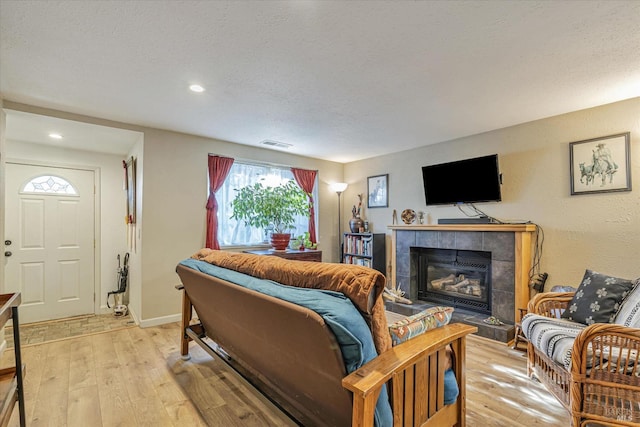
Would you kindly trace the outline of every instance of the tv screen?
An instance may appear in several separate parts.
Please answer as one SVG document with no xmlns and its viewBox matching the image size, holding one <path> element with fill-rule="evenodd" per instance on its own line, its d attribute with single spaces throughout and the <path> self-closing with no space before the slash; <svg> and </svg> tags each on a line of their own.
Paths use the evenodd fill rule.
<svg viewBox="0 0 640 427">
<path fill-rule="evenodd" d="M 426 201 L 426 205 L 438 205 L 501 201 L 501 182 L 498 163 L 498 154 L 421 167 Z"/>
</svg>

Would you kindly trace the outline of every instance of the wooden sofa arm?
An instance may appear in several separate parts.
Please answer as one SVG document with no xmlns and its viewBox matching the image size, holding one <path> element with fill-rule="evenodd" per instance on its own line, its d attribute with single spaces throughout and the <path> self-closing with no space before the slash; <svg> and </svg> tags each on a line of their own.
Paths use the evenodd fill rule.
<svg viewBox="0 0 640 427">
<path fill-rule="evenodd" d="M 456 323 L 428 331 L 401 344 L 385 352 L 344 378 L 342 382 L 342 386 L 353 393 L 353 410 L 352 427 L 373 425 L 374 412 L 377 400 L 383 385 L 392 380 L 390 393 L 393 404 L 394 425 L 432 425 L 436 426 L 455 425 L 464 426 L 465 414 L 465 362 L 466 336 L 477 331 L 477 327 Z M 459 398 L 455 404 L 445 406 L 443 402 L 443 381 L 446 346 L 451 344 L 455 357 L 454 369 L 459 386 Z M 428 419 L 431 424 L 424 424 Z"/>
<path fill-rule="evenodd" d="M 529 313 L 533 313 L 554 318 L 559 318 L 561 313 L 566 309 L 569 303 L 573 299 L 574 292 L 550 292 L 546 293 L 541 293 L 537 294 L 529 301 L 527 309 Z"/>
</svg>

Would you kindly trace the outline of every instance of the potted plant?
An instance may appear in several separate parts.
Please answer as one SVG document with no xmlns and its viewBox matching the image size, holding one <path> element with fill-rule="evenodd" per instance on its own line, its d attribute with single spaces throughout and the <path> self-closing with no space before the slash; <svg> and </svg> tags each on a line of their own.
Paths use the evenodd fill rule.
<svg viewBox="0 0 640 427">
<path fill-rule="evenodd" d="M 309 205 L 307 194 L 296 184 L 292 180 L 273 188 L 259 183 L 239 189 L 232 204 L 232 219 L 242 220 L 250 226 L 272 230 L 271 243 L 275 250 L 285 250 L 289 243 L 291 235 L 288 231 L 295 226 L 295 216 L 302 215 L 309 217 Z"/>
<path fill-rule="evenodd" d="M 312 242 L 310 239 L 310 234 L 308 231 L 303 234 L 297 237 L 293 240 L 291 240 L 291 248 L 297 250 L 303 250 L 308 249 L 313 250 L 317 249 L 317 243 Z"/>
</svg>

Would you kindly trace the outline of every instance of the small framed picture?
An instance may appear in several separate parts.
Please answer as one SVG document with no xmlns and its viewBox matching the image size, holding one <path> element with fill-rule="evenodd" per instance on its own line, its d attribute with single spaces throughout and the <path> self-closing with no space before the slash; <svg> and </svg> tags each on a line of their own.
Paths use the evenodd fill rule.
<svg viewBox="0 0 640 427">
<path fill-rule="evenodd" d="M 380 175 L 368 177 L 367 181 L 368 199 L 368 208 L 388 207 L 388 174 Z"/>
<path fill-rule="evenodd" d="M 571 195 L 575 195 L 608 192 L 631 191 L 630 144 L 630 132 L 570 143 L 570 165 Z"/>
</svg>

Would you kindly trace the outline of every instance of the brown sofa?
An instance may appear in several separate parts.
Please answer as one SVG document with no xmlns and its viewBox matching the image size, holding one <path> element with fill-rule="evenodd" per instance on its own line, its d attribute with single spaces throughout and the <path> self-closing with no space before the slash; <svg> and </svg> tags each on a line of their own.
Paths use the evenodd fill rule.
<svg viewBox="0 0 640 427">
<path fill-rule="evenodd" d="M 377 398 L 384 384 L 388 382 L 394 425 L 418 424 L 438 426 L 465 426 L 465 338 L 476 328 L 460 324 L 451 324 L 430 331 L 386 351 L 348 376 L 336 337 L 320 315 L 309 309 L 194 270 L 179 264 L 176 270 L 182 282 L 183 294 L 183 331 L 181 353 L 188 356 L 189 341 L 194 340 L 212 355 L 218 355 L 247 378 L 250 382 L 303 425 L 372 426 Z M 457 402 L 449 406 L 443 403 L 443 380 L 445 349 L 450 343 L 456 356 L 454 368 L 460 392 Z M 264 263 L 287 271 L 288 278 L 296 277 L 285 264 L 293 265 L 303 272 L 320 264 L 243 254 L 249 260 L 259 271 L 264 271 Z M 382 293 L 372 291 L 375 297 L 368 302 L 369 307 L 375 306 Z M 335 269 L 336 264 L 326 264 L 324 268 Z M 191 318 L 195 309 L 197 322 Z"/>
</svg>

